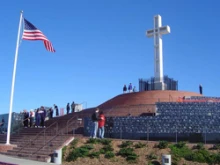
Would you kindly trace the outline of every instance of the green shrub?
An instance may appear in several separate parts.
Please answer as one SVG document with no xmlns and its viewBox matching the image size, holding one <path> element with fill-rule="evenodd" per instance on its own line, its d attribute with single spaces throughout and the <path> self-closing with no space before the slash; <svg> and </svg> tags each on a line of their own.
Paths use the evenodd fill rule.
<svg viewBox="0 0 220 165">
<path fill-rule="evenodd" d="M 143 148 L 147 146 L 146 144 L 139 142 L 135 144 L 134 147 L 137 148 Z"/>
<path fill-rule="evenodd" d="M 113 140 L 107 139 L 101 139 L 100 142 L 101 143 L 104 145 L 110 145 L 112 141 Z"/>
<path fill-rule="evenodd" d="M 168 142 L 166 141 L 160 141 L 158 145 L 156 146 L 160 149 L 164 149 L 168 147 Z"/>
<path fill-rule="evenodd" d="M 207 150 L 203 149 L 201 150 L 199 150 L 187 155 L 184 157 L 186 160 L 198 162 L 203 163 L 212 163 L 213 161 L 213 159 L 211 155 Z"/>
<path fill-rule="evenodd" d="M 171 145 L 169 146 L 171 150 L 171 153 L 175 158 L 177 160 L 180 158 L 184 158 L 185 156 L 192 155 L 192 152 L 186 145 L 181 147 L 182 148 L 178 148 L 181 146 L 179 144 L 177 148 L 176 144 L 175 143 L 175 145 Z"/>
<path fill-rule="evenodd" d="M 123 141 L 121 145 L 118 147 L 123 148 L 124 148 L 132 146 L 133 142 L 129 141 Z"/>
<path fill-rule="evenodd" d="M 156 155 L 152 153 L 151 153 L 145 157 L 149 160 L 157 159 L 157 155 Z"/>
<path fill-rule="evenodd" d="M 62 160 L 64 160 L 64 158 L 67 148 L 67 146 L 64 146 L 62 149 Z"/>
<path fill-rule="evenodd" d="M 179 142 L 176 144 L 174 145 L 178 148 L 182 148 L 186 146 L 186 143 L 182 141 L 180 142 Z"/>
<path fill-rule="evenodd" d="M 94 148 L 94 146 L 92 145 L 84 145 L 79 148 L 84 148 L 90 150 Z"/>
<path fill-rule="evenodd" d="M 67 157 L 67 159 L 65 160 L 69 161 L 73 161 L 78 160 L 76 159 L 80 157 L 84 157 L 88 156 L 89 152 L 90 151 L 86 148 L 77 148 L 73 150 L 72 150 Z"/>
<path fill-rule="evenodd" d="M 102 149 L 105 151 L 103 152 L 113 151 L 114 150 L 111 145 L 105 145 Z"/>
<path fill-rule="evenodd" d="M 74 139 L 70 144 L 71 148 L 75 148 L 79 140 L 78 139 Z"/>
<path fill-rule="evenodd" d="M 105 154 L 106 153 L 104 149 L 102 148 L 99 150 L 100 154 Z"/>
<path fill-rule="evenodd" d="M 88 139 L 86 143 L 93 144 L 97 144 L 99 141 L 99 139 L 91 138 L 89 139 Z"/>
<path fill-rule="evenodd" d="M 134 149 L 132 148 L 121 148 L 118 153 L 118 155 L 123 156 L 121 157 L 126 157 L 133 154 Z"/>
<path fill-rule="evenodd" d="M 111 151 L 107 151 L 105 154 L 105 158 L 109 159 L 115 157 L 115 154 Z"/>
<path fill-rule="evenodd" d="M 138 155 L 136 153 L 132 153 L 126 157 L 126 160 L 130 163 L 136 163 L 137 161 Z"/>
<path fill-rule="evenodd" d="M 91 158 L 99 158 L 100 152 L 92 152 L 87 155 Z"/>
<path fill-rule="evenodd" d="M 197 145 L 193 146 L 193 149 L 197 149 L 200 150 L 204 149 L 204 144 L 202 143 L 198 143 Z"/>
</svg>

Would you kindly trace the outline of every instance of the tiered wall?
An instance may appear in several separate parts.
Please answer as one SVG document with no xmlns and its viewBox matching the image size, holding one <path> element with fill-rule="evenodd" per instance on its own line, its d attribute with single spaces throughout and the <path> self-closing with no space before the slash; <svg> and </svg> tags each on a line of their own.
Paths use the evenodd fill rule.
<svg viewBox="0 0 220 165">
<path fill-rule="evenodd" d="M 111 136 L 115 138 L 139 139 L 160 140 L 179 140 L 204 141 L 216 141 L 220 140 L 220 135 L 219 137 L 220 129 L 220 102 L 184 102 L 180 103 L 176 102 L 168 102 L 166 103 L 162 102 L 157 104 L 157 116 L 121 117 L 112 117 L 114 125 L 112 130 L 109 130 L 106 126 L 106 137 Z M 88 117 L 85 121 L 85 125 L 84 130 L 87 136 L 91 130 L 92 121 Z M 109 118 L 107 118 L 107 125 L 109 122 Z"/>
</svg>

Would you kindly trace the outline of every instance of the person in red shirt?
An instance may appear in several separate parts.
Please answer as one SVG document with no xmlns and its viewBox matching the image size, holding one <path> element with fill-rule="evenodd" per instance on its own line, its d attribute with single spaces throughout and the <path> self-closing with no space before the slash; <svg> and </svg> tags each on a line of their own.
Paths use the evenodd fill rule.
<svg viewBox="0 0 220 165">
<path fill-rule="evenodd" d="M 98 125 L 99 138 L 104 138 L 105 126 L 105 117 L 102 110 L 101 112 L 100 110 Z"/>
</svg>

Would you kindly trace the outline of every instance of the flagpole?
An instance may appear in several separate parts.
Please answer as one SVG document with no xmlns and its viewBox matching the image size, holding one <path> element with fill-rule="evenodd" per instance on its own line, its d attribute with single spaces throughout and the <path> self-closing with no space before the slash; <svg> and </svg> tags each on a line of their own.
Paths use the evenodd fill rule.
<svg viewBox="0 0 220 165">
<path fill-rule="evenodd" d="M 21 11 L 20 14 L 20 18 L 18 32 L 17 38 L 16 49 L 15 53 L 14 66 L 12 80 L 11 92 L 10 101 L 9 115 L 8 120 L 7 138 L 6 145 L 10 145 L 10 138 L 11 126 L 12 110 L 13 104 L 14 88 L 15 81 L 16 71 L 17 62 L 18 54 L 19 47 L 20 35 L 21 28 L 23 15 L 23 11 Z"/>
</svg>

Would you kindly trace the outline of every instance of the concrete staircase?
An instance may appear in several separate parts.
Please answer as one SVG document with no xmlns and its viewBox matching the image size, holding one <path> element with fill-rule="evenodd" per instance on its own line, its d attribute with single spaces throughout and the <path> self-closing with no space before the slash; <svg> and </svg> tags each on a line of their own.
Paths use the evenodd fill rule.
<svg viewBox="0 0 220 165">
<path fill-rule="evenodd" d="M 77 136 L 82 136 L 83 130 L 84 129 L 80 129 L 83 123 L 83 120 L 78 120 L 80 114 L 74 113 L 63 116 L 59 117 L 58 116 L 45 122 L 46 128 L 24 128 L 20 129 L 17 133 L 12 134 L 10 140 L 10 144 L 17 145 L 13 149 L 6 152 L 0 152 L 2 154 L 11 155 L 9 156 L 17 157 L 34 160 L 45 162 L 50 162 L 54 151 L 58 149 L 63 147 L 66 143 L 70 141 L 74 138 L 77 133 Z M 5 145 L 6 141 L 6 134 L 0 136 L 0 143 Z"/>
</svg>

